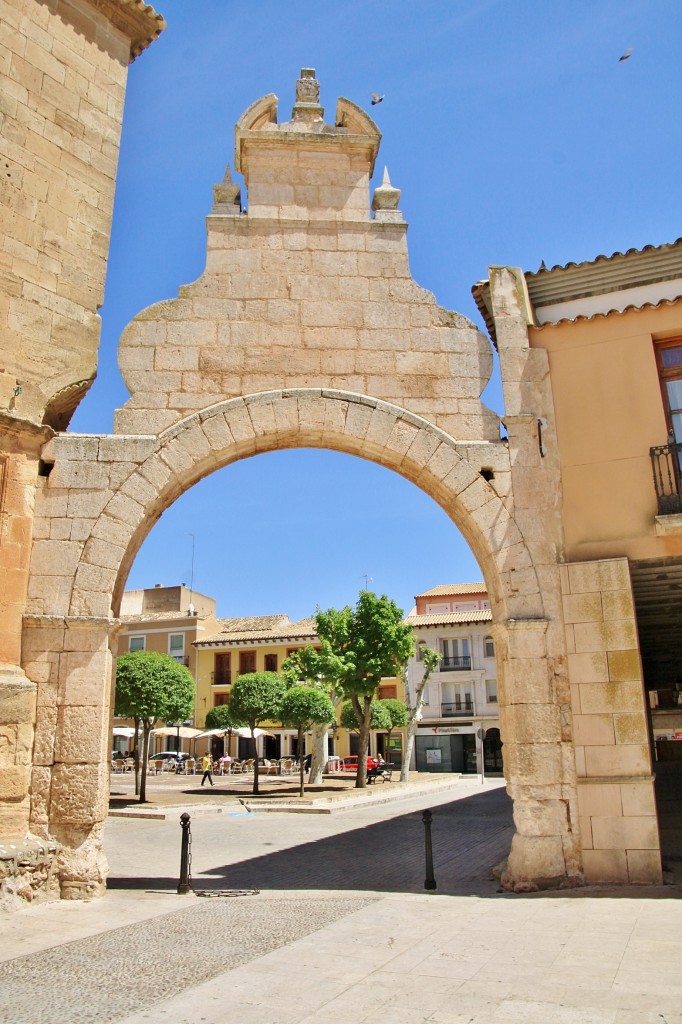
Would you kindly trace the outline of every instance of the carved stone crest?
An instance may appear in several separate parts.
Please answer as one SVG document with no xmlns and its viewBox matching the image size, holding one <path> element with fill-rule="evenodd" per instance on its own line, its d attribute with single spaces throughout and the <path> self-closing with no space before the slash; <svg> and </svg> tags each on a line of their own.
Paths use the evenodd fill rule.
<svg viewBox="0 0 682 1024">
<path fill-rule="evenodd" d="M 296 103 L 308 103 L 319 104 L 320 86 L 315 77 L 315 70 L 310 68 L 303 68 L 301 71 L 301 76 L 296 83 Z"/>
</svg>

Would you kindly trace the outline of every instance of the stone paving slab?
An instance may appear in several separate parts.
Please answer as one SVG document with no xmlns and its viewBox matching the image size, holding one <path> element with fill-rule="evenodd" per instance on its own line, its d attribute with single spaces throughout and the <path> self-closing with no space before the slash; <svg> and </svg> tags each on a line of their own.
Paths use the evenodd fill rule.
<svg viewBox="0 0 682 1024">
<path fill-rule="evenodd" d="M 454 794 L 424 794 L 374 806 L 358 804 L 341 815 L 303 816 L 282 814 L 200 815 L 193 824 L 192 865 L 196 885 L 213 891 L 257 886 L 261 894 L 239 898 L 176 896 L 181 806 L 175 806 L 176 820 L 114 819 L 107 823 L 104 846 L 112 868 L 112 888 L 103 901 L 38 905 L 4 919 L 0 931 L 0 1021 L 15 1024 L 81 1024 L 84 1006 L 109 1013 L 113 1024 L 411 1024 L 682 1024 L 682 888 L 671 886 L 642 889 L 591 889 L 518 895 L 500 892 L 488 869 L 508 847 L 511 831 L 510 803 L 501 785 L 468 782 Z M 423 893 L 422 808 L 432 807 L 436 893 Z M 53 1017 L 36 1016 L 45 1005 Z M 179 985 L 165 980 L 176 971 Z"/>
<path fill-rule="evenodd" d="M 0 1023 L 9 1024 L 30 1020 L 34 1024 L 65 1024 L 68 1020 L 85 1024 L 112 1024 L 133 1010 L 138 1012 L 176 995 L 335 921 L 370 902 L 367 898 L 357 898 L 278 900 L 244 896 L 233 899 L 194 900 L 185 909 L 13 960 L 0 965 Z"/>
</svg>

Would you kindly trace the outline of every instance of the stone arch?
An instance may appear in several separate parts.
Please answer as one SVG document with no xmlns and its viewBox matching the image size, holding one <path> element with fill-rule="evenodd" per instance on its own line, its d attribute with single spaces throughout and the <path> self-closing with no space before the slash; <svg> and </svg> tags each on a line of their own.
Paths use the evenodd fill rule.
<svg viewBox="0 0 682 1024">
<path fill-rule="evenodd" d="M 496 617 L 544 616 L 542 596 L 530 553 L 518 527 L 500 495 L 471 461 L 472 449 L 478 449 L 481 457 L 496 445 L 460 444 L 431 424 L 406 410 L 382 401 L 342 391 L 311 389 L 266 392 L 223 402 L 183 420 L 160 434 L 148 456 L 134 467 L 107 502 L 92 529 L 75 574 L 69 614 L 109 614 L 106 591 L 93 601 L 91 566 L 98 565 L 95 540 L 114 535 L 119 539 L 110 550 L 120 549 L 120 564 L 112 594 L 112 608 L 115 613 L 132 561 L 158 516 L 178 497 L 205 476 L 243 458 L 270 451 L 296 447 L 327 448 L 383 464 L 414 483 L 440 505 L 464 535 L 484 572 Z M 523 596 L 507 583 L 511 571 L 524 571 L 528 577 Z"/>
<path fill-rule="evenodd" d="M 54 465 L 36 512 L 37 538 L 60 535 L 56 523 L 73 494 L 86 509 L 89 499 L 96 514 L 80 521 L 77 541 L 35 540 L 31 570 L 33 609 L 24 622 L 25 671 L 39 686 L 32 822 L 34 830 L 63 842 L 62 891 L 88 894 L 104 886 L 101 840 L 108 776 L 104 766 L 116 620 L 114 616 L 133 559 L 156 520 L 183 492 L 212 472 L 242 458 L 269 451 L 295 447 L 326 448 L 355 455 L 391 468 L 418 486 L 444 509 L 469 542 L 489 586 L 499 667 L 500 707 L 508 788 L 514 800 L 516 829 L 506 881 L 511 887 L 554 885 L 580 876 L 580 844 L 575 829 L 575 773 L 570 735 L 561 731 L 567 713 L 557 695 L 556 677 L 562 651 L 555 649 L 557 633 L 546 610 L 556 598 L 557 583 L 535 564 L 532 550 L 509 509 L 503 483 L 508 477 L 508 452 L 503 442 L 459 442 L 417 415 L 383 401 L 337 390 L 301 389 L 260 393 L 219 403 L 186 418 L 156 436 L 84 438 L 61 434 L 48 447 Z M 37 596 L 50 591 L 49 615 Z M 58 691 L 63 699 L 48 709 L 49 696 Z"/>
</svg>

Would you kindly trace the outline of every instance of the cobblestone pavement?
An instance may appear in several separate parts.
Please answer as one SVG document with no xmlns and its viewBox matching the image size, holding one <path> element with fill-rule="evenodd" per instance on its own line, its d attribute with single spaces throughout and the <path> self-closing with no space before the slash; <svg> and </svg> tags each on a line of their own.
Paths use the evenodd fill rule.
<svg viewBox="0 0 682 1024">
<path fill-rule="evenodd" d="M 356 803 L 333 815 L 245 813 L 235 801 L 232 813 L 196 816 L 192 823 L 194 885 L 214 897 L 176 895 L 181 833 L 177 804 L 168 820 L 111 819 L 107 825 L 105 846 L 112 870 L 112 888 L 105 899 L 84 904 L 56 903 L 33 907 L 4 919 L 0 931 L 0 1021 L 4 1024 L 169 1024 L 377 1024 L 548 1024 L 682 1024 L 682 920 L 679 888 L 587 890 L 515 896 L 500 892 L 488 869 L 507 851 L 511 832 L 510 805 L 501 784 L 464 780 L 448 794 L 441 790 L 409 796 L 397 793 L 388 804 Z M 432 807 L 436 893 L 424 893 L 423 807 Z M 217 895 L 249 887 L 261 892 L 246 896 Z"/>
</svg>

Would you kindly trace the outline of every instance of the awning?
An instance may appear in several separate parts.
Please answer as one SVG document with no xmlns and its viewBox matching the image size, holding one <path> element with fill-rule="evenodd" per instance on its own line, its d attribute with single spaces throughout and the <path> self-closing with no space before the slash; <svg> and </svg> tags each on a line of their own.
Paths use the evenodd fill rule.
<svg viewBox="0 0 682 1024">
<path fill-rule="evenodd" d="M 183 726 L 177 727 L 169 726 L 151 730 L 149 734 L 154 735 L 170 737 L 178 737 L 182 739 L 192 739 L 196 738 L 202 734 L 202 730 L 190 727 Z"/>
</svg>

